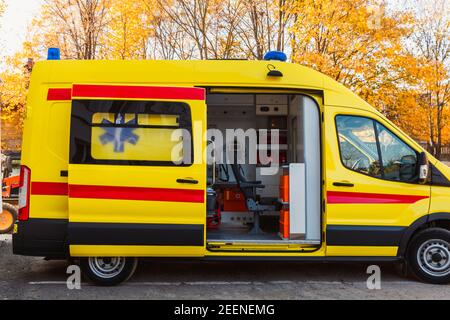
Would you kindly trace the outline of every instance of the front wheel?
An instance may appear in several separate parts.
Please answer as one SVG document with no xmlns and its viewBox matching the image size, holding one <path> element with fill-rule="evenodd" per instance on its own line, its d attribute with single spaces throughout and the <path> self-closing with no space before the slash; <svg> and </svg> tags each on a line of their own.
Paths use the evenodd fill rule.
<svg viewBox="0 0 450 320">
<path fill-rule="evenodd" d="M 440 228 L 431 228 L 420 232 L 412 239 L 408 253 L 408 257 L 411 268 L 416 277 L 425 282 L 436 284 L 445 284 L 450 283 L 450 231 Z"/>
<path fill-rule="evenodd" d="M 104 286 L 111 286 L 119 284 L 128 280 L 135 272 L 138 262 L 138 258 L 116 257 L 90 257 L 80 259 L 80 266 L 83 273 L 87 278 L 96 284 Z"/>
</svg>

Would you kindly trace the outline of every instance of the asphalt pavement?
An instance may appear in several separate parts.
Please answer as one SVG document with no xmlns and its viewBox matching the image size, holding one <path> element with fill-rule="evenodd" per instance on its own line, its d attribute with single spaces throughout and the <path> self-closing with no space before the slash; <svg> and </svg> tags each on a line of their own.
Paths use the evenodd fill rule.
<svg viewBox="0 0 450 320">
<path fill-rule="evenodd" d="M 343 264 L 258 262 L 210 262 L 151 260 L 142 260 L 134 276 L 126 283 L 116 287 L 99 287 L 86 282 L 81 282 L 81 289 L 68 290 L 67 283 L 67 261 L 49 261 L 39 258 L 16 256 L 12 254 L 11 236 L 0 235 L 0 299 L 161 299 L 310 299 L 450 299 L 450 285 L 432 285 L 420 283 L 417 280 L 400 276 L 391 264 L 381 264 L 381 289 L 368 290 L 367 283 L 368 276 L 367 271 L 368 264 Z"/>
</svg>

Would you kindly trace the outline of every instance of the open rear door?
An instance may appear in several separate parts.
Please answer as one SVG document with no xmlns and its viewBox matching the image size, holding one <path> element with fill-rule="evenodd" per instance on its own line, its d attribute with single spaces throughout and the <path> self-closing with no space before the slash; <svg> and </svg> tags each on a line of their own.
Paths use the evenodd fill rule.
<svg viewBox="0 0 450 320">
<path fill-rule="evenodd" d="M 205 242 L 205 213 L 206 164 L 203 158 L 205 145 L 206 117 L 205 92 L 202 88 L 171 87 L 92 85 L 80 84 L 72 87 L 72 98 L 69 179 L 69 241 L 71 256 L 199 256 L 204 254 Z"/>
</svg>

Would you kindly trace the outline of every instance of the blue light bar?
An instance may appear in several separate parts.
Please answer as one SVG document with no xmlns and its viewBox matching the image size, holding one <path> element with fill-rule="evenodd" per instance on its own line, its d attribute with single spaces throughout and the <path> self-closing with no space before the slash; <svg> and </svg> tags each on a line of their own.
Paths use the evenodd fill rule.
<svg viewBox="0 0 450 320">
<path fill-rule="evenodd" d="M 278 51 L 271 51 L 267 53 L 266 53 L 264 57 L 264 60 L 272 60 L 286 62 L 287 60 L 287 56 L 284 52 Z"/>
<path fill-rule="evenodd" d="M 48 55 L 47 60 L 60 60 L 60 49 L 58 48 L 49 48 L 48 51 Z"/>
</svg>

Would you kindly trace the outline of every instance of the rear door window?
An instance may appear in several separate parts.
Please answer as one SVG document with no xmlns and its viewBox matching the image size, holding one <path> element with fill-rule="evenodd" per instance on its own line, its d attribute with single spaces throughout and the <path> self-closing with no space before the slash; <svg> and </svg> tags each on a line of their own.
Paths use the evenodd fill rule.
<svg viewBox="0 0 450 320">
<path fill-rule="evenodd" d="M 190 107 L 184 103 L 145 101 L 83 101 L 73 101 L 72 113 L 70 159 L 71 163 L 78 164 L 101 164 L 175 166 L 192 164 L 192 146 L 191 133 L 192 129 Z"/>
</svg>

